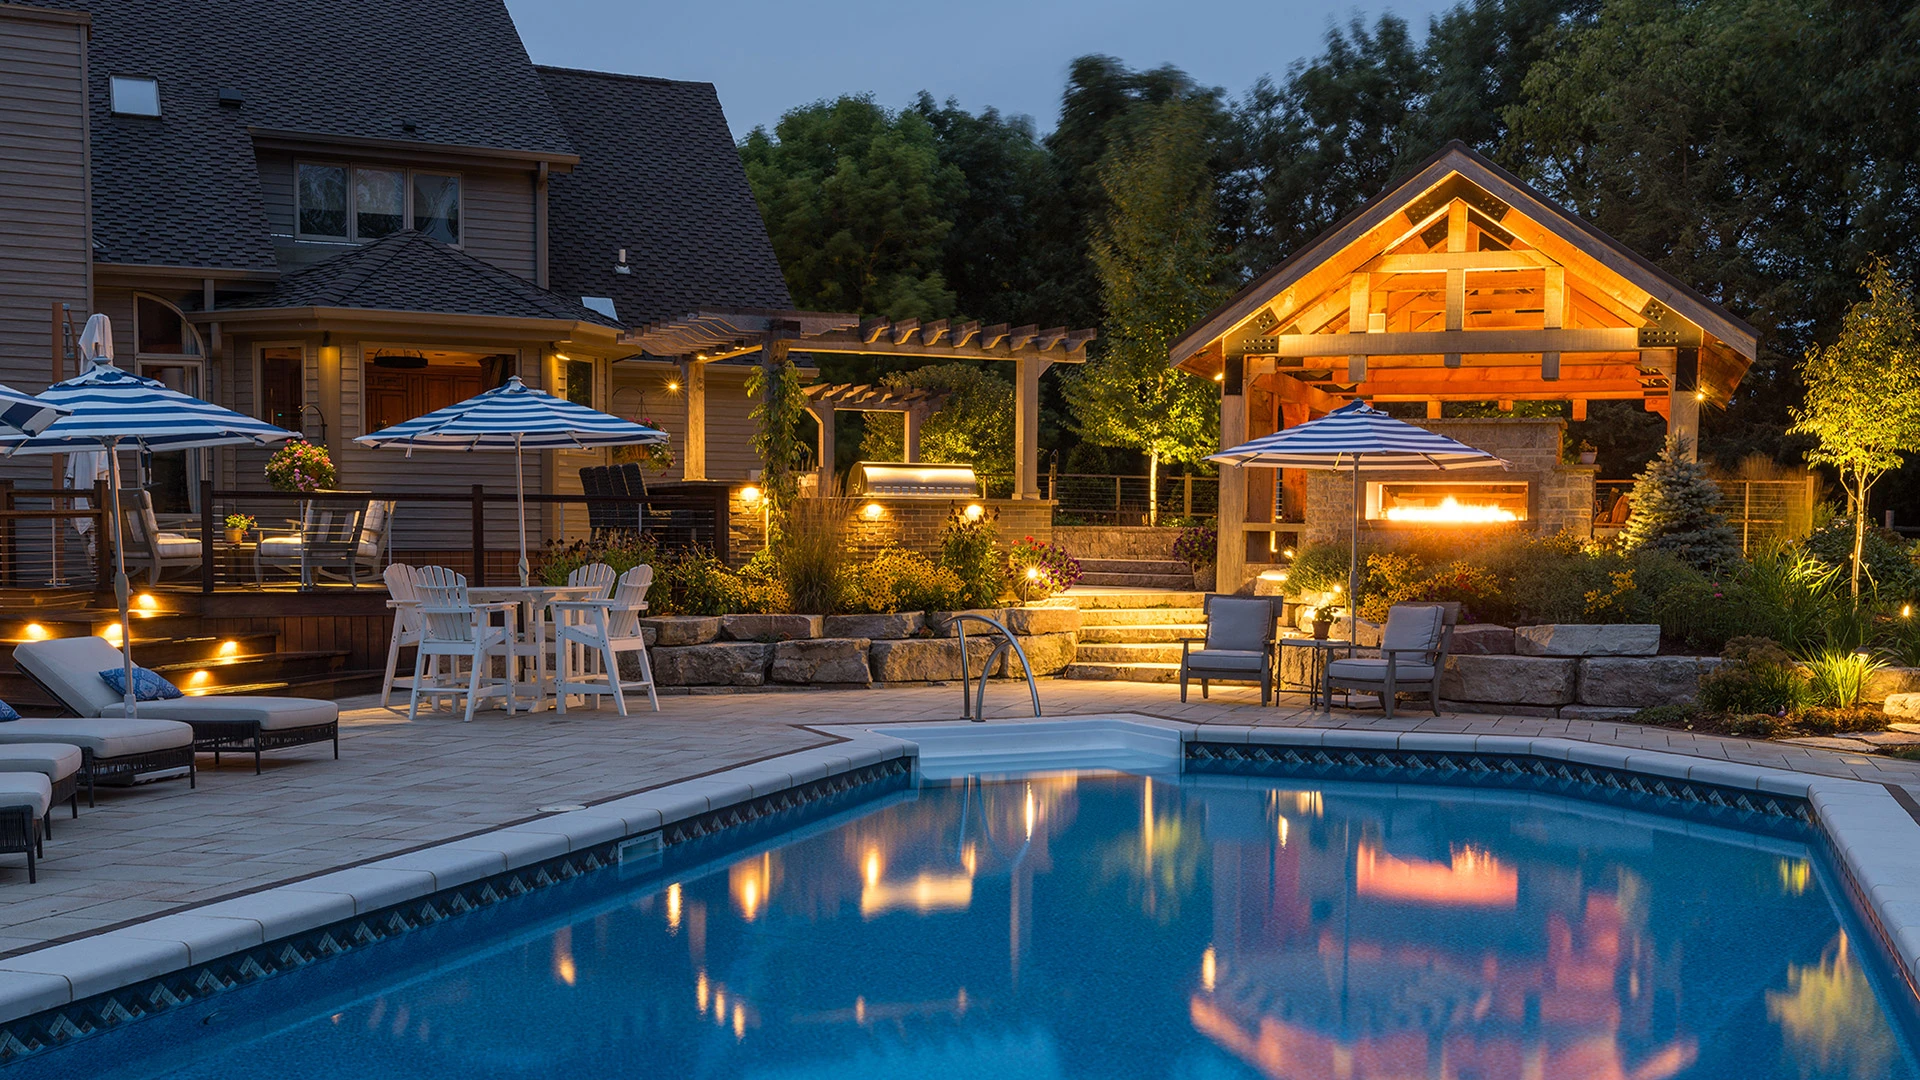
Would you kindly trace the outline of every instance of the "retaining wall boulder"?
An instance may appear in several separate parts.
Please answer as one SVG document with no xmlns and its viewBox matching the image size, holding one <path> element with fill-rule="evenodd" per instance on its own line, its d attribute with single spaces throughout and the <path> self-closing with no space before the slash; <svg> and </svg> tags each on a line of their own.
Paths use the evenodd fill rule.
<svg viewBox="0 0 1920 1080">
<path fill-rule="evenodd" d="M 1074 634 L 1062 632 L 1019 636 L 1018 641 L 1032 667 L 1035 678 L 1057 674 L 1073 662 L 1076 655 L 1076 638 Z M 1009 678 L 1024 678 L 1025 674 L 1018 656 L 1009 648 L 998 673 Z"/>
<path fill-rule="evenodd" d="M 1512 628 L 1490 624 L 1468 624 L 1455 626 L 1449 648 L 1450 655 L 1510 655 L 1515 653 L 1515 632 Z"/>
<path fill-rule="evenodd" d="M 1895 695 L 1920 693 L 1920 668 L 1904 667 L 1888 667 L 1874 673 L 1868 680 L 1862 696 L 1863 700 L 1869 703 L 1881 702 Z"/>
<path fill-rule="evenodd" d="M 867 639 L 851 638 L 819 638 L 804 640 L 783 641 L 774 644 L 769 677 L 775 683 L 798 684 L 869 685 L 871 681 Z"/>
<path fill-rule="evenodd" d="M 703 685 L 760 686 L 765 684 L 767 671 L 775 645 L 751 642 L 712 642 L 706 644 L 683 646 L 663 646 L 653 650 L 652 661 L 657 682 L 664 686 L 698 686 Z"/>
<path fill-rule="evenodd" d="M 1885 699 L 1883 710 L 1889 717 L 1909 721 L 1920 717 L 1920 693 L 1914 692 L 1892 694 Z"/>
<path fill-rule="evenodd" d="M 656 636 L 655 641 L 661 646 L 688 646 L 714 641 L 720 632 L 721 617 L 694 616 L 660 616 L 641 620 L 643 628 L 652 628 Z"/>
<path fill-rule="evenodd" d="M 1568 658 L 1486 655 L 1450 655 L 1441 682 L 1441 696 L 1449 701 L 1540 706 L 1555 706 L 1574 703 L 1579 661 Z"/>
<path fill-rule="evenodd" d="M 1024 607 L 1007 609 L 1004 623 L 1015 635 L 1036 635 L 1077 632 L 1082 626 L 1082 613 L 1077 607 Z"/>
<path fill-rule="evenodd" d="M 865 638 L 871 640 L 888 640 L 909 638 L 919 634 L 924 624 L 924 615 L 920 612 L 904 612 L 889 614 L 869 614 L 835 615 L 825 617 L 821 636 L 832 638 Z"/>
<path fill-rule="evenodd" d="M 1514 630 L 1514 651 L 1521 655 L 1562 657 L 1653 656 L 1659 652 L 1660 628 L 1657 624 L 1549 624 L 1519 627 Z"/>
<path fill-rule="evenodd" d="M 822 637 L 823 616 L 798 614 L 729 614 L 721 617 L 720 635 L 722 639 L 740 641 L 785 641 Z"/>
<path fill-rule="evenodd" d="M 925 628 L 937 636 L 957 636 L 953 620 L 958 615 L 977 615 L 991 619 L 1004 625 L 1006 621 L 1007 609 L 995 608 L 991 609 L 972 609 L 961 611 L 929 612 L 925 613 Z M 970 638 L 976 634 L 986 635 L 995 633 L 992 629 L 977 623 L 968 623 L 966 629 Z"/>
<path fill-rule="evenodd" d="M 1717 657 L 1656 656 L 1652 657 L 1593 657 L 1580 660 L 1578 702 L 1583 705 L 1628 708 L 1642 708 L 1691 702 L 1697 696 L 1699 679 L 1721 662 Z"/>
<path fill-rule="evenodd" d="M 886 683 L 958 680 L 961 676 L 958 641 L 946 639 L 910 639 L 895 641 L 871 641 L 868 652 L 871 674 L 874 681 Z M 993 649 L 993 641 L 970 635 L 967 644 L 971 672 L 979 673 Z"/>
</svg>

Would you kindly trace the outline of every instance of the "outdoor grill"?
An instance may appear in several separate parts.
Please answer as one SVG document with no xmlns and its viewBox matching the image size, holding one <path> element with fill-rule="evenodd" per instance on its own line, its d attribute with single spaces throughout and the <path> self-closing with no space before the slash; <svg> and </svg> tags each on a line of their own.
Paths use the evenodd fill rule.
<svg viewBox="0 0 1920 1080">
<path fill-rule="evenodd" d="M 852 469 L 852 494 L 904 498 L 951 499 L 970 499 L 980 497 L 980 485 L 973 468 L 965 464 L 891 463 L 859 462 Z"/>
</svg>

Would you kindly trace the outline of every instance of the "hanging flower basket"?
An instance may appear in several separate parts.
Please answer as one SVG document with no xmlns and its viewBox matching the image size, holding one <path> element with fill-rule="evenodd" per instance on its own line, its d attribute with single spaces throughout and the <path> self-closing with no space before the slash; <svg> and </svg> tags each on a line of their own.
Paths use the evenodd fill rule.
<svg viewBox="0 0 1920 1080">
<path fill-rule="evenodd" d="M 270 485 L 275 491 L 305 493 L 335 488 L 337 479 L 336 469 L 324 447 L 297 439 L 286 444 L 269 459 L 264 471 Z"/>
<path fill-rule="evenodd" d="M 613 447 L 611 460 L 616 464 L 639 463 L 646 472 L 661 473 L 672 467 L 675 460 L 668 442 L 653 444 L 640 444 Z M 659 427 L 654 421 L 646 417 L 639 417 L 634 422 L 647 427 Z"/>
</svg>

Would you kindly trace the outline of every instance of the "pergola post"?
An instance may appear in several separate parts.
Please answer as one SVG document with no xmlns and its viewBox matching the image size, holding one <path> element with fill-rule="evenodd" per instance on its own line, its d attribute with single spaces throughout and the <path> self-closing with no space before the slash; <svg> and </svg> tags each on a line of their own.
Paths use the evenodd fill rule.
<svg viewBox="0 0 1920 1080">
<path fill-rule="evenodd" d="M 819 431 L 817 442 L 817 492 L 824 494 L 833 476 L 836 453 L 835 432 L 835 418 L 837 410 L 830 405 L 811 405 L 809 411 L 816 421 Z"/>
<path fill-rule="evenodd" d="M 909 408 L 904 414 L 903 453 L 903 462 L 914 463 L 920 461 L 920 440 L 922 427 L 931 410 L 921 407 Z"/>
<path fill-rule="evenodd" d="M 705 363 L 696 359 L 682 360 L 685 408 L 686 406 L 685 441 L 682 457 L 682 479 L 688 481 L 706 481 L 706 394 Z"/>
<path fill-rule="evenodd" d="M 1237 592 L 1244 574 L 1246 549 L 1246 472 L 1242 466 L 1222 463 L 1218 472 L 1216 590 L 1225 593 Z M 1220 406 L 1220 437 L 1223 448 L 1244 442 L 1248 433 L 1246 401 L 1244 394 L 1244 357 L 1230 356 L 1225 359 L 1225 369 Z"/>
<path fill-rule="evenodd" d="M 1041 357 L 1021 356 L 1016 359 L 1016 480 L 1014 499 L 1036 499 L 1040 497 L 1037 476 L 1039 409 L 1039 379 L 1052 361 Z"/>
</svg>

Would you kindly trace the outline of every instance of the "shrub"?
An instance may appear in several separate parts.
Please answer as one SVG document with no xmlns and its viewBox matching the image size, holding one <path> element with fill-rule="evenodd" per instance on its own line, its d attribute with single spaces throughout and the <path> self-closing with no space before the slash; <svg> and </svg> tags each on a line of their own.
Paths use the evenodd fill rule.
<svg viewBox="0 0 1920 1080">
<path fill-rule="evenodd" d="M 1288 596 L 1319 592 L 1329 592 L 1346 587 L 1349 570 L 1349 548 L 1343 544 L 1317 543 L 1302 548 L 1288 570 Z M 1362 551 L 1363 564 L 1368 554 Z"/>
<path fill-rule="evenodd" d="M 1671 442 L 1636 476 L 1632 496 L 1632 512 L 1622 538 L 1628 551 L 1646 548 L 1669 552 L 1697 569 L 1708 571 L 1737 562 L 1741 556 L 1738 537 L 1718 509 L 1722 494 L 1699 463 L 1678 456 L 1676 443 Z"/>
<path fill-rule="evenodd" d="M 1860 703 L 1868 681 L 1873 674 L 1887 666 L 1884 660 L 1867 653 L 1829 647 L 1806 658 L 1805 663 L 1810 672 L 1809 698 L 1811 704 L 1832 709 L 1848 709 Z"/>
<path fill-rule="evenodd" d="M 784 613 L 796 610 L 777 559 L 770 550 L 762 548 L 740 570 L 731 572 L 735 611 L 756 614 Z"/>
<path fill-rule="evenodd" d="M 902 611 L 951 610 L 964 606 L 964 586 L 958 575 L 917 552 L 891 548 L 880 552 L 848 576 L 841 597 L 841 609 L 854 613 L 890 613 Z"/>
<path fill-rule="evenodd" d="M 565 545 L 548 544 L 532 577 L 544 584 L 556 586 L 565 584 L 570 574 L 581 566 L 602 562 L 619 574 L 637 565 L 655 565 L 657 574 L 661 556 L 651 537 L 630 535 L 610 539 L 578 540 Z"/>
<path fill-rule="evenodd" d="M 943 535 L 940 565 L 952 571 L 962 583 L 961 606 L 971 608 L 991 606 L 1003 592 L 1007 566 L 995 548 L 997 533 L 997 512 L 989 512 L 974 520 L 957 510 L 949 516 Z"/>
<path fill-rule="evenodd" d="M 1708 712 L 1740 715 L 1759 714 L 1783 716 L 1808 702 L 1807 680 L 1786 651 L 1770 639 L 1749 636 L 1732 639 L 1721 654 L 1725 662 L 1701 679 L 1697 701 L 1700 709 Z"/>
<path fill-rule="evenodd" d="M 1376 622 L 1385 620 L 1392 605 L 1400 603 L 1460 603 L 1464 617 L 1477 618 L 1482 615 L 1489 599 L 1500 593 L 1500 583 L 1495 573 L 1484 567 L 1460 559 L 1432 570 L 1417 556 L 1403 553 L 1375 553 L 1368 556 L 1358 612 L 1362 617 Z"/>
<path fill-rule="evenodd" d="M 1008 571 L 1018 589 L 1023 580 L 1028 582 L 1025 592 L 1028 601 L 1067 590 L 1082 578 L 1081 564 L 1062 546 L 1040 541 L 1028 535 L 1013 547 L 1008 556 Z M 1036 576 L 1027 578 L 1031 570 Z"/>
<path fill-rule="evenodd" d="M 1755 552 L 1736 577 L 1743 619 L 1751 632 L 1768 636 L 1791 650 L 1804 650 L 1826 641 L 1829 633 L 1853 604 L 1845 594 L 1840 570 L 1806 551 L 1784 546 L 1770 546 Z"/>
<path fill-rule="evenodd" d="M 1184 527 L 1173 544 L 1172 552 L 1175 558 L 1184 560 L 1195 573 L 1216 563 L 1218 551 L 1218 533 L 1215 527 L 1203 524 Z"/>
<path fill-rule="evenodd" d="M 710 552 L 695 549 L 680 552 L 661 560 L 656 566 L 655 584 L 649 594 L 650 612 L 671 615 L 722 615 L 738 610 L 739 584 L 731 570 Z"/>
<path fill-rule="evenodd" d="M 1911 598 L 1920 588 L 1920 568 L 1915 561 L 1916 547 L 1888 530 L 1870 527 L 1865 533 L 1862 566 L 1866 581 L 1877 594 L 1891 598 Z M 1849 517 L 1837 516 L 1810 533 L 1803 545 L 1806 554 L 1832 570 L 1844 585 L 1850 572 L 1853 541 L 1853 523 Z"/>
<path fill-rule="evenodd" d="M 785 514 L 782 524 L 770 547 L 776 560 L 777 572 L 790 599 L 790 611 L 809 614 L 831 614 L 840 598 L 847 549 L 846 534 L 853 503 L 840 494 L 836 485 L 828 484 L 816 496 L 795 499 Z"/>
<path fill-rule="evenodd" d="M 265 476 L 273 490 L 285 492 L 308 492 L 333 489 L 337 481 L 335 468 L 325 447 L 297 439 L 286 443 L 270 457 L 265 467 Z"/>
</svg>

